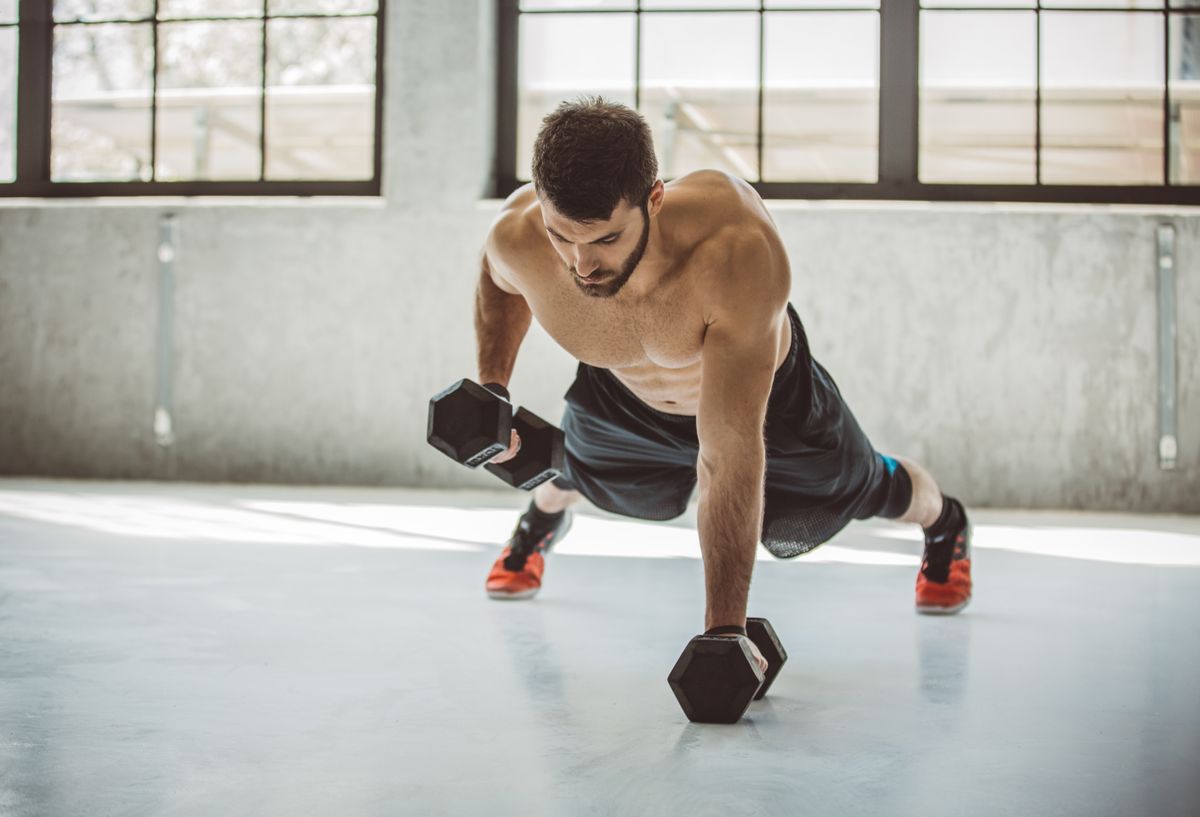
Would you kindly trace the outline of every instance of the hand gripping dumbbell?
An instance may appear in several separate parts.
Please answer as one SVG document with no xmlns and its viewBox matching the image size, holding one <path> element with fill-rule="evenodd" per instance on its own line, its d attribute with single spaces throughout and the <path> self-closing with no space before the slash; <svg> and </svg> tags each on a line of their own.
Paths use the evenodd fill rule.
<svg viewBox="0 0 1200 817">
<path fill-rule="evenodd" d="M 668 676 L 669 684 L 689 721 L 708 723 L 735 723 L 742 717 L 752 701 L 763 698 L 787 659 L 787 654 L 770 623 L 764 618 L 747 618 L 747 636 L 759 649 L 769 664 L 765 674 L 760 670 L 749 649 L 742 639 L 716 635 L 700 635 L 691 640 Z"/>
<path fill-rule="evenodd" d="M 462 379 L 430 399 L 427 427 L 427 442 L 461 464 L 475 469 L 509 448 L 512 428 L 516 430 L 520 439 L 520 450 L 513 458 L 502 463 L 485 465 L 486 469 L 512 486 L 528 491 L 563 472 L 563 432 L 522 407 L 514 413 L 512 404 L 503 397 L 468 379 Z"/>
</svg>

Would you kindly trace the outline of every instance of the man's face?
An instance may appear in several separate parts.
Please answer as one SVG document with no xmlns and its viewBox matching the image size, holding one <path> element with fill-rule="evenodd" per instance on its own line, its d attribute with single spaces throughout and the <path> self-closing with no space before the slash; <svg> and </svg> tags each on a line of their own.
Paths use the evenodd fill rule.
<svg viewBox="0 0 1200 817">
<path fill-rule="evenodd" d="M 607 220 L 585 223 L 572 221 L 559 214 L 549 202 L 542 202 L 542 212 L 548 237 L 579 290 L 588 297 L 610 298 L 617 294 L 630 278 L 644 255 L 649 237 L 649 215 L 645 206 L 636 207 L 622 200 Z"/>
</svg>

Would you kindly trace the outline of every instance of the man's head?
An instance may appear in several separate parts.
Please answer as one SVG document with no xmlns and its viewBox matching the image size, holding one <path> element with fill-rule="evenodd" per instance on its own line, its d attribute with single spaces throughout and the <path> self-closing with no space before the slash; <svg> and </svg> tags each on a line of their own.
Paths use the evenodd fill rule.
<svg viewBox="0 0 1200 817">
<path fill-rule="evenodd" d="M 586 98 L 562 104 L 545 119 L 534 146 L 532 174 L 550 240 L 582 293 L 595 297 L 613 297 L 629 280 L 645 252 L 650 234 L 650 221 L 661 205 L 662 193 L 650 130 L 640 115 L 627 107 L 598 98 Z"/>
</svg>

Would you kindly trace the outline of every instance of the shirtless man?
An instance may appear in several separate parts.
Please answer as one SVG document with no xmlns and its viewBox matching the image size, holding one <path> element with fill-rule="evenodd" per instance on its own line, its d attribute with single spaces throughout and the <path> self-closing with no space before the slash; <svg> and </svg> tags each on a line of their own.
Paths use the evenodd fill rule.
<svg viewBox="0 0 1200 817">
<path fill-rule="evenodd" d="M 480 381 L 505 396 L 518 351 L 533 316 L 580 364 L 565 401 L 565 474 L 540 486 L 485 584 L 492 598 L 531 598 L 541 588 L 545 553 L 569 526 L 567 508 L 582 495 L 601 508 L 645 520 L 679 516 L 699 481 L 698 531 L 706 579 L 705 629 L 743 635 L 751 575 L 759 539 L 777 556 L 796 556 L 828 540 L 852 519 L 879 516 L 920 524 L 925 532 L 925 554 L 917 580 L 918 612 L 957 613 L 970 600 L 970 528 L 961 502 L 943 495 L 931 476 L 915 462 L 876 453 L 827 373 L 811 356 L 801 322 L 788 300 L 792 288 L 788 260 L 772 218 L 752 186 L 716 170 L 692 173 L 665 185 L 658 177 L 651 135 L 642 117 L 624 106 L 593 98 L 563 104 L 545 120 L 534 147 L 533 182 L 510 195 L 488 234 L 474 308 Z M 520 443 L 514 431 L 511 446 L 493 461 L 511 459 Z"/>
</svg>

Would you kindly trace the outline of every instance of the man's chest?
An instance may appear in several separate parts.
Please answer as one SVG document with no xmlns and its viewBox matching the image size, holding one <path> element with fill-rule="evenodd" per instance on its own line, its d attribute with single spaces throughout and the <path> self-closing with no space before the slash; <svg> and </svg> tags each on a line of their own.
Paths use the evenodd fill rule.
<svg viewBox="0 0 1200 817">
<path fill-rule="evenodd" d="M 535 295 L 525 295 L 535 317 L 550 336 L 576 359 L 593 366 L 616 370 L 650 367 L 673 369 L 681 369 L 698 363 L 704 334 L 703 314 L 699 299 L 676 282 L 635 304 L 611 299 L 590 298 L 571 291 L 572 284 L 568 279 L 565 286 L 542 287 Z"/>
</svg>

